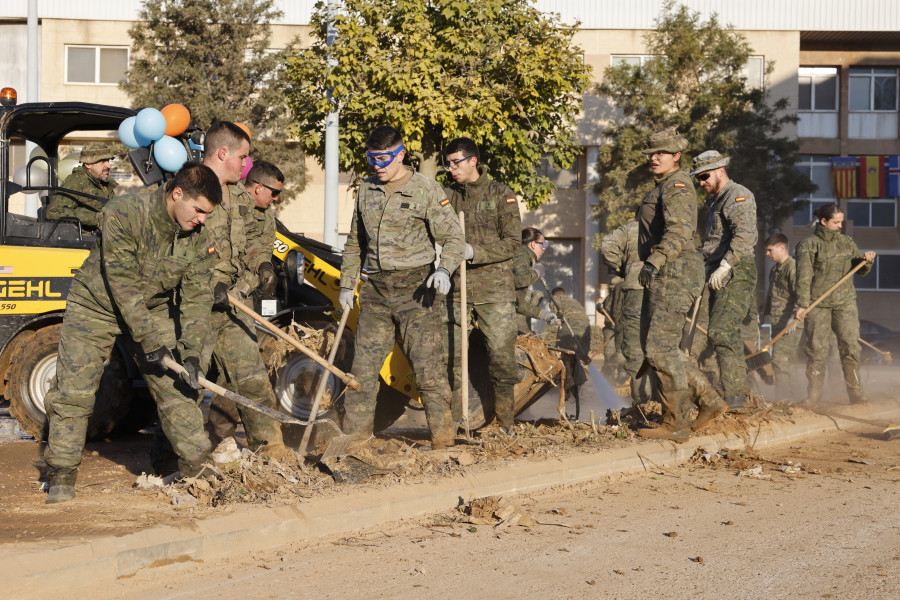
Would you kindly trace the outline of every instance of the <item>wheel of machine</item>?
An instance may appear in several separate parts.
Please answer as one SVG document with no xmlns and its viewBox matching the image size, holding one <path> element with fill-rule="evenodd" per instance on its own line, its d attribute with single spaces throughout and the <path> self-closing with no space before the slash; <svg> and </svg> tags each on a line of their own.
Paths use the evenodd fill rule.
<svg viewBox="0 0 900 600">
<path fill-rule="evenodd" d="M 10 350 L 12 357 L 6 394 L 10 404 L 10 414 L 18 420 L 21 428 L 39 440 L 47 439 L 47 420 L 45 404 L 46 395 L 56 383 L 57 351 L 62 324 L 58 323 L 32 332 L 25 332 L 16 338 Z M 105 369 L 97 399 L 88 427 L 88 440 L 106 436 L 124 419 L 129 409 L 131 387 L 124 364 L 118 349 L 114 348 L 112 356 Z"/>
</svg>

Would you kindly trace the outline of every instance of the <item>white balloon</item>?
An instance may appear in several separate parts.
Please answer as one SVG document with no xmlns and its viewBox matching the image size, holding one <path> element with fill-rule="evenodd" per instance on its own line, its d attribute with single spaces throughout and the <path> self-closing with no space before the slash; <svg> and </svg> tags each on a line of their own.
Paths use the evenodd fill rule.
<svg viewBox="0 0 900 600">
<path fill-rule="evenodd" d="M 49 178 L 46 169 L 39 163 L 33 163 L 30 170 L 30 183 L 32 187 L 41 186 L 47 186 Z M 22 166 L 15 171 L 13 175 L 13 182 L 18 184 L 24 187 L 26 184 L 26 166 Z"/>
<path fill-rule="evenodd" d="M 80 163 L 77 153 L 74 158 L 67 157 L 59 161 L 57 171 L 58 180 L 60 185 L 72 172 Z"/>
</svg>

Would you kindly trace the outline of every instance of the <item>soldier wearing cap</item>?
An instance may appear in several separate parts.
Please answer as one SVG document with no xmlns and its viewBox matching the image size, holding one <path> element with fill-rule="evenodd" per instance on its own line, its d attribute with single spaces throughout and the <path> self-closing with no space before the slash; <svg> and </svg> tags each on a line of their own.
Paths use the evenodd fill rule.
<svg viewBox="0 0 900 600">
<path fill-rule="evenodd" d="M 115 155 L 106 144 L 95 143 L 82 148 L 79 159 L 82 165 L 74 169 L 61 185 L 68 193 L 58 193 L 50 197 L 45 217 L 49 220 L 58 220 L 64 218 L 77 218 L 81 223 L 83 228 L 89 231 L 97 230 L 99 223 L 100 211 L 109 199 L 114 198 L 117 183 L 109 178 L 110 170 L 110 161 Z"/>
<path fill-rule="evenodd" d="M 692 174 L 709 196 L 707 203 L 707 223 L 701 252 L 704 258 L 709 289 L 709 320 L 707 353 L 715 353 L 723 392 L 729 411 L 743 413 L 749 394 L 747 374 L 739 323 L 747 314 L 752 300 L 757 278 L 754 250 L 757 239 L 757 223 L 755 199 L 748 189 L 730 180 L 725 168 L 731 159 L 714 150 L 708 150 L 694 158 Z"/>
<path fill-rule="evenodd" d="M 682 152 L 689 143 L 672 128 L 652 135 L 648 140 L 644 152 L 657 185 L 643 199 L 638 212 L 638 258 L 644 263 L 637 279 L 644 290 L 641 324 L 641 340 L 644 353 L 658 388 L 664 421 L 660 427 L 639 429 L 637 433 L 641 436 L 683 442 L 689 438 L 691 427 L 688 421 L 691 399 L 699 406 L 700 411 L 692 429 L 699 429 L 726 410 L 724 403 L 709 387 L 701 387 L 697 383 L 704 379 L 696 367 L 679 348 L 684 320 L 703 288 L 704 272 L 703 260 L 694 242 L 697 219 L 697 201 L 695 191 L 688 173 L 680 168 Z"/>
</svg>

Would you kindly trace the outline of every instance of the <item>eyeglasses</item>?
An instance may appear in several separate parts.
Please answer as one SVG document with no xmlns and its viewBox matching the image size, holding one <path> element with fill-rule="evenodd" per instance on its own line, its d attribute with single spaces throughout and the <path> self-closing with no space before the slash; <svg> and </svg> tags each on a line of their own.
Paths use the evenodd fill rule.
<svg viewBox="0 0 900 600">
<path fill-rule="evenodd" d="M 368 164 L 375 167 L 382 168 L 386 167 L 391 164 L 400 152 L 406 150 L 402 143 L 396 150 L 384 152 L 384 151 L 375 152 L 367 151 L 366 154 Z"/>
<path fill-rule="evenodd" d="M 447 170 L 454 170 L 458 168 L 460 163 L 464 161 L 474 157 L 475 156 L 469 156 L 454 160 L 450 160 L 442 166 Z"/>
<path fill-rule="evenodd" d="M 271 193 L 273 198 L 275 198 L 279 196 L 279 195 L 282 191 L 282 189 L 278 189 L 267 185 L 261 182 L 254 182 L 252 183 L 257 184 L 262 186 L 268 189 Z"/>
<path fill-rule="evenodd" d="M 706 173 L 702 173 L 697 175 L 696 177 L 698 181 L 703 182 L 707 180 L 711 175 L 711 173 L 707 172 Z"/>
<path fill-rule="evenodd" d="M 542 251 L 546 251 L 549 247 L 550 243 L 548 240 L 545 239 L 541 241 L 534 240 L 532 243 L 539 244 L 542 250 Z"/>
</svg>

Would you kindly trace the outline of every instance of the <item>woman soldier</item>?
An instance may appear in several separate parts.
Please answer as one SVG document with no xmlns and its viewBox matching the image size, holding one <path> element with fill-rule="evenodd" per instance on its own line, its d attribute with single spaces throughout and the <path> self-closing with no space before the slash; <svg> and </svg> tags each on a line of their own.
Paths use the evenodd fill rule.
<svg viewBox="0 0 900 600">
<path fill-rule="evenodd" d="M 862 254 L 853 239 L 841 233 L 844 215 L 837 203 L 819 207 L 814 213 L 817 219 L 814 234 L 799 243 L 796 253 L 797 289 L 798 296 L 796 317 L 804 321 L 807 337 L 807 351 L 808 402 L 816 402 L 821 398 L 824 382 L 825 367 L 830 345 L 830 330 L 835 332 L 847 391 L 851 403 L 866 403 L 859 372 L 860 366 L 859 324 L 855 287 L 848 281 L 840 286 L 806 315 L 806 308 L 852 269 L 864 260 L 866 264 L 858 272 L 861 276 L 868 273 L 875 258 L 875 252 L 871 251 Z"/>
<path fill-rule="evenodd" d="M 693 427 L 696 431 L 727 410 L 725 403 L 706 383 L 705 378 L 679 348 L 684 320 L 703 287 L 705 270 L 704 261 L 694 240 L 697 220 L 697 198 L 693 184 L 687 172 L 681 169 L 682 151 L 688 147 L 688 141 L 671 128 L 655 134 L 647 140 L 645 153 L 657 186 L 643 198 L 638 214 L 638 254 L 644 265 L 639 274 L 639 282 L 645 289 L 641 319 L 641 342 L 645 356 L 657 380 L 663 415 L 663 425 L 658 428 L 639 429 L 637 433 L 643 437 L 666 439 L 678 442 L 686 441 L 690 436 L 689 410 L 693 399 L 701 409 Z"/>
</svg>

